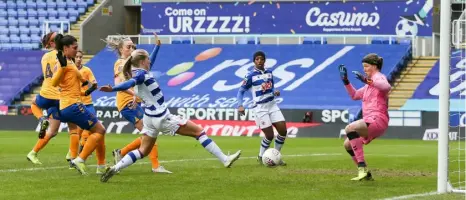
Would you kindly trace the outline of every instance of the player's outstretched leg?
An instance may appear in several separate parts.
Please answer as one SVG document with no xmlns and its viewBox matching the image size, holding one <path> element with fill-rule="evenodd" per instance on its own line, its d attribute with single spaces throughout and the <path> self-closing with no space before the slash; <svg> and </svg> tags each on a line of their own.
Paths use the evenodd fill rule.
<svg viewBox="0 0 466 200">
<path fill-rule="evenodd" d="M 99 123 L 95 117 L 92 121 L 96 121 L 93 127 L 88 129 L 94 134 L 90 135 L 81 153 L 74 159 L 71 162 L 76 169 L 83 175 L 87 175 L 87 168 L 85 164 L 86 159 L 87 159 L 92 152 L 97 148 L 97 145 L 101 142 L 99 141 L 104 139 L 106 130 L 100 122 Z M 68 124 L 74 126 L 75 129 L 77 125 L 72 124 Z M 77 152 L 77 147 L 76 150 Z"/>
<path fill-rule="evenodd" d="M 281 150 L 285 142 L 285 141 L 287 134 L 287 130 L 285 121 L 281 121 L 273 123 L 273 125 L 276 129 L 278 133 L 278 134 L 275 139 L 275 149 L 281 152 Z M 286 163 L 282 160 L 280 160 L 279 165 L 284 166 L 286 166 Z"/>
<path fill-rule="evenodd" d="M 27 156 L 27 160 L 31 161 L 33 164 L 37 164 L 38 165 L 42 164 L 38 158 L 37 155 L 40 151 L 42 149 L 47 145 L 51 138 L 52 138 L 57 134 L 59 126 L 60 126 L 60 121 L 52 119 L 50 121 L 50 125 L 49 130 L 42 139 L 39 139 L 33 148 L 28 154 Z"/>
<path fill-rule="evenodd" d="M 360 181 L 359 180 L 369 179 L 368 178 L 370 173 L 367 167 L 364 157 L 363 145 L 363 141 L 361 137 L 367 137 L 367 126 L 364 120 L 360 120 L 353 122 L 345 127 L 345 131 L 350 144 L 355 156 L 357 162 L 358 168 L 358 176 L 350 180 Z"/>
</svg>

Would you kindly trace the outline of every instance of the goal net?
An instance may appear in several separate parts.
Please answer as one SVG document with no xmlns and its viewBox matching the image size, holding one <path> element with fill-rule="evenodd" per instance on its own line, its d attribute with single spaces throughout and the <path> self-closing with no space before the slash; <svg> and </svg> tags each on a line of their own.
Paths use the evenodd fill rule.
<svg viewBox="0 0 466 200">
<path fill-rule="evenodd" d="M 449 136 L 448 153 L 448 190 L 451 192 L 459 192 L 466 193 L 466 139 L 465 135 L 466 131 L 466 69 L 466 57 L 465 53 L 466 43 L 466 14 L 465 5 L 463 2 L 461 6 L 462 13 L 459 18 L 452 22 L 451 33 L 452 41 L 450 57 L 450 93 L 451 97 L 450 102 Z"/>
</svg>

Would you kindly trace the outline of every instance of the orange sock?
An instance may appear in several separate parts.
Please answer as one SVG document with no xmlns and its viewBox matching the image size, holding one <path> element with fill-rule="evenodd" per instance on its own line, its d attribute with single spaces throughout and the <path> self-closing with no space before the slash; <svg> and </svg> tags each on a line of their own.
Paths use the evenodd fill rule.
<svg viewBox="0 0 466 200">
<path fill-rule="evenodd" d="M 150 160 L 151 160 L 153 170 L 154 169 L 158 168 L 160 164 L 159 165 L 158 154 L 158 147 L 157 143 L 155 143 L 149 155 Z"/>
<path fill-rule="evenodd" d="M 47 133 L 43 139 L 39 139 L 35 145 L 33 149 L 34 152 L 38 153 L 42 148 L 46 146 L 50 139 L 49 133 L 48 135 Z"/>
<path fill-rule="evenodd" d="M 133 141 L 120 150 L 120 152 L 121 156 L 125 156 L 127 153 L 131 151 L 139 148 L 141 144 L 141 138 L 139 137 Z"/>
<path fill-rule="evenodd" d="M 71 159 L 72 157 L 73 159 L 77 157 L 79 145 L 79 136 L 77 132 L 72 132 L 70 129 L 70 142 L 69 147 Z"/>
<path fill-rule="evenodd" d="M 86 130 L 84 130 L 81 134 L 80 145 L 83 146 L 84 146 L 90 134 L 90 132 Z"/>
<path fill-rule="evenodd" d="M 84 160 L 86 160 L 91 153 L 95 150 L 99 141 L 104 137 L 103 135 L 98 133 L 94 133 L 89 136 L 87 141 L 82 151 L 79 155 L 80 158 Z"/>
<path fill-rule="evenodd" d="M 31 105 L 31 109 L 34 116 L 38 119 L 41 119 L 39 118 L 43 117 L 43 113 L 42 109 L 38 107 L 35 103 L 32 103 Z"/>
<path fill-rule="evenodd" d="M 103 136 L 99 141 L 97 146 L 96 147 L 96 151 L 97 165 L 105 165 L 106 161 L 105 163 L 105 136 Z"/>
</svg>

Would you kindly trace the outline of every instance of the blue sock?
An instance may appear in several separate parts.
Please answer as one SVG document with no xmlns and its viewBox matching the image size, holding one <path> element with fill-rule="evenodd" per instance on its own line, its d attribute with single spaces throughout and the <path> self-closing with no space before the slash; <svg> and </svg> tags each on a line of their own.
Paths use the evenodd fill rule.
<svg viewBox="0 0 466 200">
<path fill-rule="evenodd" d="M 281 151 L 281 149 L 284 144 L 286 137 L 286 136 L 277 135 L 275 141 L 275 149 L 279 151 Z"/>
</svg>

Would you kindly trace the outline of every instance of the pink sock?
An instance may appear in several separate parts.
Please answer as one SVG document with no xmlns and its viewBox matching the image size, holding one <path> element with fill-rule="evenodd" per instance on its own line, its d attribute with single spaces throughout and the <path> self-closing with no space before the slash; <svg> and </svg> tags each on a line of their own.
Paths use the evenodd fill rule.
<svg viewBox="0 0 466 200">
<path fill-rule="evenodd" d="M 349 141 L 351 145 L 355 155 L 355 159 L 357 160 L 358 164 L 361 163 L 365 163 L 364 156 L 363 147 L 363 143 L 361 138 L 359 137 L 360 138 L 355 138 Z"/>
</svg>

